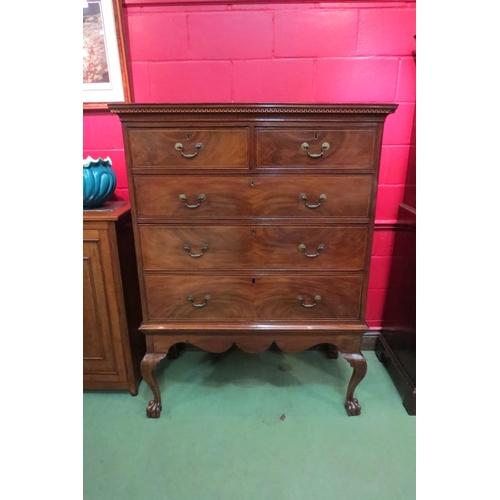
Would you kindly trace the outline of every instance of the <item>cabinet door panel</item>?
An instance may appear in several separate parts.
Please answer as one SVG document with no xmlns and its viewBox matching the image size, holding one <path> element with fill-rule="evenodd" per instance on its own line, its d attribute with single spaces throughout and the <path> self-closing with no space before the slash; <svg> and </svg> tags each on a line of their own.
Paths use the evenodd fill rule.
<svg viewBox="0 0 500 500">
<path fill-rule="evenodd" d="M 117 369 L 114 352 L 111 321 L 102 264 L 99 239 L 84 240 L 83 249 L 83 304 L 84 308 L 83 317 L 83 372 L 116 373 Z"/>
</svg>

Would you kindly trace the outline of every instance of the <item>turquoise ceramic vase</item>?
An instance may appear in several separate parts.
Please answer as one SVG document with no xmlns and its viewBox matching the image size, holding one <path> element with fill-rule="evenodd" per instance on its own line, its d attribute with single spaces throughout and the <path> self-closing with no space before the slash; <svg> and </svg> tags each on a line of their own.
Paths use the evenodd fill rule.
<svg viewBox="0 0 500 500">
<path fill-rule="evenodd" d="M 111 167 L 112 163 L 109 157 L 102 159 L 103 158 L 94 159 L 88 155 L 87 160 L 83 160 L 83 209 L 91 209 L 101 207 L 112 195 L 116 187 L 116 175 Z"/>
</svg>

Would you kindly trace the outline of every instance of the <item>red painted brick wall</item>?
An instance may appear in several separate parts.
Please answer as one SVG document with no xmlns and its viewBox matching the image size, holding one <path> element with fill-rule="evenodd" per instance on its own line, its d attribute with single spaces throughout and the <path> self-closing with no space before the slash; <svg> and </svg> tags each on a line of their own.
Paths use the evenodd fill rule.
<svg viewBox="0 0 500 500">
<path fill-rule="evenodd" d="M 412 57 L 416 31 L 415 2 L 348 2 L 255 4 L 167 6 L 148 1 L 144 6 L 125 4 L 123 14 L 128 33 L 128 45 L 135 102 L 371 102 L 398 103 L 399 107 L 395 114 L 388 117 L 384 134 L 372 266 L 369 284 L 367 319 L 371 328 L 380 327 L 389 274 L 394 233 L 390 225 L 395 223 L 399 204 L 402 200 L 415 105 L 415 64 Z M 120 123 L 116 116 L 100 112 L 85 113 L 83 156 L 111 156 L 118 180 L 115 198 L 128 199 L 128 188 Z"/>
</svg>

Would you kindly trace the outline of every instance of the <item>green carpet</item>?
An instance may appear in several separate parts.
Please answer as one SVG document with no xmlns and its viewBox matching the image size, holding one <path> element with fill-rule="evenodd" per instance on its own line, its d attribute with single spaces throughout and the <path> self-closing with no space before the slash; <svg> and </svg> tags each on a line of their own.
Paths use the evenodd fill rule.
<svg viewBox="0 0 500 500">
<path fill-rule="evenodd" d="M 220 354 L 184 351 L 176 361 L 164 360 L 157 368 L 157 377 L 162 394 L 163 410 L 160 419 L 147 419 L 145 409 L 152 393 L 143 381 L 136 397 L 124 392 L 85 392 L 83 396 L 84 465 L 84 500 L 314 500 L 338 499 L 347 500 L 415 500 L 416 419 L 407 414 L 389 376 L 372 351 L 364 352 L 368 365 L 368 373 L 355 392 L 362 407 L 362 415 L 348 418 L 343 405 L 345 391 L 352 371 L 345 359 L 329 360 L 322 351 L 309 351 L 292 355 L 270 350 L 257 356 L 236 351 Z"/>
</svg>

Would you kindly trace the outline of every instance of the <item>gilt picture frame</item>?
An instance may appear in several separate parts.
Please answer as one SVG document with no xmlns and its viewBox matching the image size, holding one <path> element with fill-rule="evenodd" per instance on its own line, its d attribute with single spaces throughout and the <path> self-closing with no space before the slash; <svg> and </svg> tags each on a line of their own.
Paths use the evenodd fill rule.
<svg viewBox="0 0 500 500">
<path fill-rule="evenodd" d="M 122 12 L 121 0 L 82 0 L 83 4 L 83 110 L 92 110 L 107 109 L 107 103 L 113 102 L 120 103 L 132 103 L 132 97 L 128 61 Z"/>
</svg>

